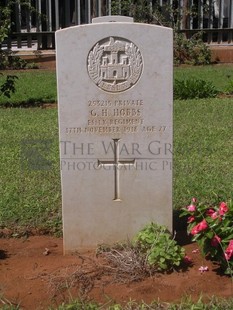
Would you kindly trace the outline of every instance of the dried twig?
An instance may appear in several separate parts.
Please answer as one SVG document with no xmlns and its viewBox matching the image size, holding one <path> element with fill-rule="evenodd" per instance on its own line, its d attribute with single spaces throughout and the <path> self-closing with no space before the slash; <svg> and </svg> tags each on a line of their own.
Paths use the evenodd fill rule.
<svg viewBox="0 0 233 310">
<path fill-rule="evenodd" d="M 110 283 L 127 283 L 135 281 L 139 281 L 156 273 L 157 269 L 147 263 L 147 257 L 141 253 L 137 247 L 132 247 L 129 242 L 128 244 L 110 248 L 104 251 L 100 252 L 98 258 L 93 259 L 87 256 L 78 255 L 82 262 L 81 266 L 78 267 L 74 265 L 49 275 L 49 289 L 54 295 L 58 292 L 61 292 L 67 289 L 74 287 L 78 288 L 81 296 L 86 296 L 92 289 L 100 284 L 105 286 Z"/>
<path fill-rule="evenodd" d="M 5 298 L 1 297 L 0 300 L 0 301 L 3 305 L 12 306 L 18 306 L 18 304 L 13 302 L 12 302 L 6 298 L 4 297 Z"/>
</svg>

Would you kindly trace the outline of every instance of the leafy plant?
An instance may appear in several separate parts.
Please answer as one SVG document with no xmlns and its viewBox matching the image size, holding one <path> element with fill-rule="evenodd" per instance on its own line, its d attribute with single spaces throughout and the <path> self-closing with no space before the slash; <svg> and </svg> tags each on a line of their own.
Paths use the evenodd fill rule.
<svg viewBox="0 0 233 310">
<path fill-rule="evenodd" d="M 11 20 L 12 8 L 15 4 L 20 3 L 22 7 L 25 7 L 28 11 L 32 12 L 37 13 L 35 9 L 31 4 L 29 0 L 10 0 L 12 1 L 7 1 L 6 5 L 0 3 L 0 46 L 1 46 L 4 41 L 9 37 L 12 31 L 12 25 L 14 25 L 13 21 Z M 1 70 L 10 69 L 21 69 L 28 68 L 28 64 L 27 61 L 19 57 L 14 55 L 11 51 L 7 50 L 3 50 L 0 48 L 0 68 Z"/>
<path fill-rule="evenodd" d="M 10 33 L 11 25 L 11 13 L 10 4 L 9 2 L 6 6 L 0 5 L 0 46 Z M 9 98 L 11 93 L 15 91 L 15 82 L 16 76 L 8 75 L 6 79 L 2 85 L 0 85 L 0 95 L 3 95 Z M 2 51 L 0 48 L 0 69 L 4 69 L 8 68 L 9 62 L 8 52 Z"/>
<path fill-rule="evenodd" d="M 98 255 L 103 255 L 106 260 L 111 267 L 112 272 L 115 273 L 114 277 L 116 281 L 125 283 L 127 282 L 140 281 L 159 272 L 169 271 L 180 266 L 181 262 L 188 263 L 186 259 L 184 249 L 180 247 L 172 237 L 165 226 L 161 226 L 153 223 L 150 223 L 143 228 L 135 237 L 133 241 L 129 241 L 126 243 L 120 244 L 118 243 L 112 246 L 104 245 L 99 246 L 97 251 Z"/>
<path fill-rule="evenodd" d="M 186 8 L 183 12 L 183 17 L 180 13 L 180 10 L 173 5 L 175 4 L 168 4 L 161 6 L 156 2 L 152 2 L 145 0 L 120 0 L 112 0 L 111 4 L 112 14 L 115 15 L 123 15 L 132 16 L 136 22 L 140 22 L 159 25 L 174 28 L 174 64 L 182 64 L 203 65 L 210 64 L 211 60 L 211 53 L 209 47 L 202 41 L 203 32 L 198 32 L 191 37 L 187 38 L 185 34 L 179 32 L 180 24 L 182 23 L 184 15 L 194 17 L 198 15 L 197 8 L 194 3 L 190 8 Z"/>
<path fill-rule="evenodd" d="M 14 75 L 8 75 L 6 76 L 6 80 L 0 87 L 0 94 L 1 94 L 9 98 L 10 98 L 11 93 L 14 93 L 15 91 L 15 79 L 18 79 L 18 77 Z"/>
<path fill-rule="evenodd" d="M 135 21 L 151 23 L 153 19 L 153 15 L 151 13 L 150 6 L 147 0 L 130 1 L 128 0 L 112 0 L 111 3 L 111 13 L 112 15 L 116 15 L 121 14 L 119 15 L 133 16 L 133 17 Z"/>
<path fill-rule="evenodd" d="M 1 4 L 0 7 L 1 11 L 0 12 L 0 44 L 7 38 L 10 32 L 11 23 L 11 19 L 10 17 L 11 11 L 10 6 L 8 3 L 6 6 Z"/>
<path fill-rule="evenodd" d="M 185 100 L 187 99 L 208 98 L 212 98 L 217 96 L 218 92 L 218 91 L 212 83 L 212 82 L 207 81 L 200 79 L 190 78 L 192 79 L 188 79 L 180 80 L 175 79 L 174 88 L 174 99 L 181 99 Z"/>
<path fill-rule="evenodd" d="M 26 6 L 29 10 L 33 11 L 34 10 L 29 0 L 12 0 L 12 1 L 8 1 L 6 5 L 1 3 L 0 2 L 0 70 L 11 69 L 22 69 L 32 67 L 33 65 L 28 66 L 27 62 L 19 57 L 12 55 L 11 51 L 5 50 L 7 51 L 1 49 L 2 44 L 9 36 L 11 32 L 11 28 L 12 24 L 11 15 L 12 11 L 11 10 L 12 6 L 17 3 L 20 2 L 22 6 Z M 6 78 L 2 84 L 0 84 L 0 96 L 2 95 L 6 97 L 10 98 L 11 94 L 15 92 L 15 81 L 19 78 L 14 75 L 7 74 Z"/>
<path fill-rule="evenodd" d="M 1 64 L 0 65 L 0 69 L 4 70 L 8 69 L 7 70 L 27 69 L 28 68 L 28 64 L 27 61 L 19 57 L 14 55 L 9 51 L 5 52 L 2 52 L 2 60 L 3 60 Z"/>
<path fill-rule="evenodd" d="M 208 257 L 219 264 L 226 274 L 233 275 L 233 204 L 231 200 L 229 203 L 221 202 L 217 206 L 196 204 L 196 200 L 194 197 L 190 205 L 183 209 L 181 216 L 188 216 L 187 223 L 188 221 L 188 233 L 192 235 L 192 240 L 197 242 L 200 246 L 204 255 L 208 258 Z"/>
<path fill-rule="evenodd" d="M 142 253 L 146 253 L 147 257 L 147 260 L 149 264 L 157 266 L 158 270 L 162 271 L 163 270 L 169 270 L 180 265 L 183 259 L 185 254 L 184 249 L 180 247 L 174 239 L 172 239 L 171 235 L 165 226 L 160 226 L 152 222 L 139 232 L 135 238 L 135 246 L 139 248 Z"/>
<path fill-rule="evenodd" d="M 227 85 L 225 91 L 227 94 L 233 94 L 233 80 L 230 80 Z"/>
<path fill-rule="evenodd" d="M 211 53 L 209 47 L 203 42 L 202 37 L 202 33 L 198 33 L 193 35 L 191 38 L 187 38 L 183 33 L 178 33 L 180 32 L 176 31 L 174 33 L 174 63 L 177 64 L 182 64 L 201 65 L 205 65 L 210 64 L 211 60 Z"/>
</svg>

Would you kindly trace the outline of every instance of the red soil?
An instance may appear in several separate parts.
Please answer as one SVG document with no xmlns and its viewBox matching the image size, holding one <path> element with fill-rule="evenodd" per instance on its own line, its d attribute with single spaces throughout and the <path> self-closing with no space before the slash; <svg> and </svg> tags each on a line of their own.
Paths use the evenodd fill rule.
<svg viewBox="0 0 233 310">
<path fill-rule="evenodd" d="M 195 243 L 185 245 L 186 253 L 193 259 L 193 265 L 182 271 L 175 271 L 169 274 L 159 274 L 146 278 L 139 282 L 115 283 L 112 276 L 101 273 L 99 267 L 104 265 L 104 261 L 100 258 L 96 258 L 95 251 L 88 251 L 85 253 L 63 256 L 62 249 L 62 239 L 46 236 L 33 236 L 26 239 L 0 239 L 0 308 L 4 303 L 13 304 L 20 304 L 23 309 L 46 309 L 50 305 L 56 306 L 64 301 L 68 301 L 71 295 L 74 298 L 86 298 L 103 304 L 111 300 L 122 304 L 130 300 L 150 302 L 160 299 L 160 302 L 179 302 L 182 297 L 189 296 L 196 300 L 202 295 L 205 300 L 212 296 L 227 297 L 233 297 L 233 284 L 232 279 L 220 273 L 216 265 L 202 258 L 199 252 L 193 253 L 197 248 Z M 200 266 L 208 266 L 209 271 L 202 273 L 198 270 Z M 81 272 L 85 270 L 85 274 Z"/>
</svg>

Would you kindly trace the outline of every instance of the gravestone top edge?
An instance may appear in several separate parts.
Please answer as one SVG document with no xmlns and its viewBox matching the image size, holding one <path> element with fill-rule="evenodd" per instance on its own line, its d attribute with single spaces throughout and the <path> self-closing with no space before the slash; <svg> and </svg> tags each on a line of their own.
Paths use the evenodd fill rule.
<svg viewBox="0 0 233 310">
<path fill-rule="evenodd" d="M 167 31 L 173 32 L 173 28 L 163 26 L 152 24 L 143 23 L 133 22 L 99 22 L 95 23 L 85 24 L 73 26 L 57 30 L 56 32 L 55 30 L 55 36 L 56 36 L 61 33 L 69 32 L 76 29 L 89 28 L 96 27 L 100 27 L 107 24 L 110 26 L 124 25 L 131 26 L 135 26 L 151 28 L 163 29 Z"/>
<path fill-rule="evenodd" d="M 116 15 L 108 15 L 110 16 L 105 16 L 97 17 L 92 19 L 92 23 L 96 23 L 111 22 L 134 22 L 134 19 L 132 17 Z"/>
</svg>

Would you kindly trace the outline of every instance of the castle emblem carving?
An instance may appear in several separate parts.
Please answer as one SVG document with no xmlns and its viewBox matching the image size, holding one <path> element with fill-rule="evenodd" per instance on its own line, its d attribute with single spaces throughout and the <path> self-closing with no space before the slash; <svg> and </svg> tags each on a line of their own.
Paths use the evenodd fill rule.
<svg viewBox="0 0 233 310">
<path fill-rule="evenodd" d="M 88 61 L 87 69 L 90 77 L 97 86 L 103 90 L 110 92 L 120 92 L 128 89 L 135 85 L 139 79 L 141 75 L 143 67 L 143 61 L 141 53 L 137 46 L 128 40 L 123 38 L 114 37 L 110 37 L 100 41 L 93 47 L 89 53 L 87 61 Z"/>
</svg>

